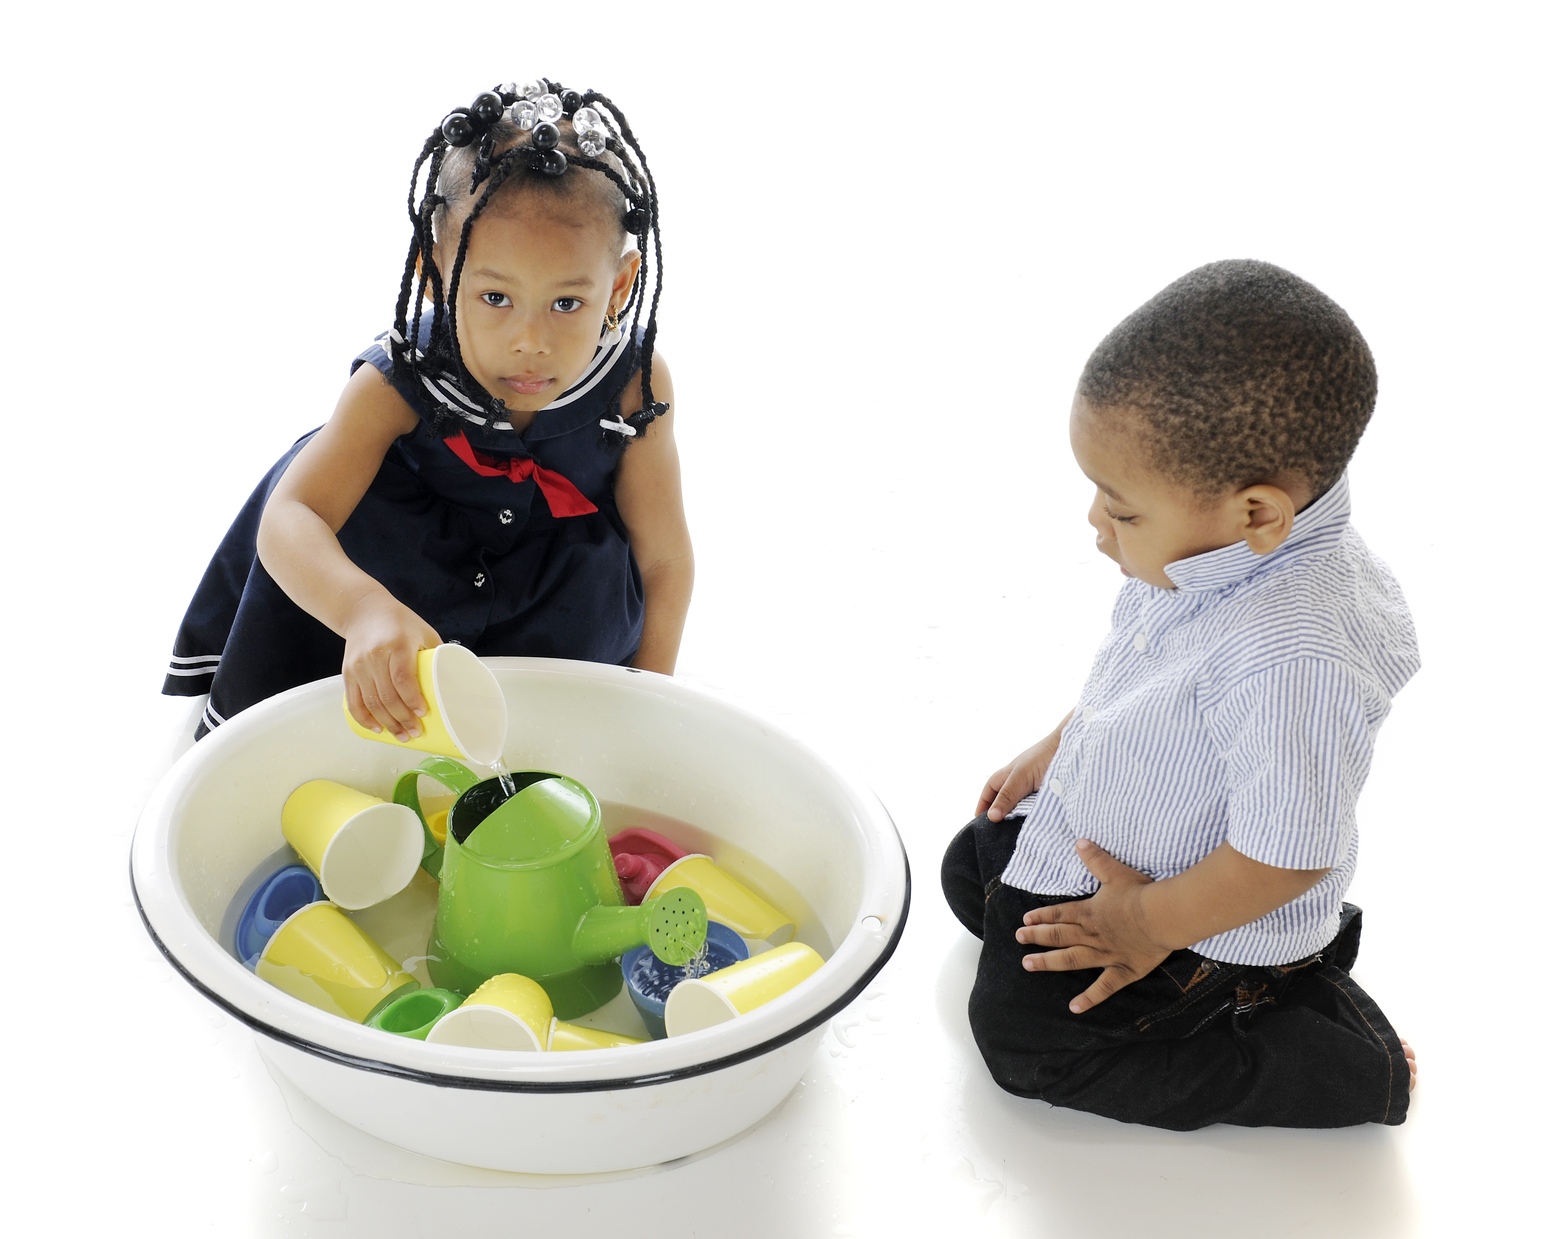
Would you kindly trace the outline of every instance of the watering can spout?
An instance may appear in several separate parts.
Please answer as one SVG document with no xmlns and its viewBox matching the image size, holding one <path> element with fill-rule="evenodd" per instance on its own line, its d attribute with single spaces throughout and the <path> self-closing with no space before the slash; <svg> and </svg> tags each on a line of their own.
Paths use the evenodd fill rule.
<svg viewBox="0 0 1549 1239">
<path fill-rule="evenodd" d="M 682 966 L 695 956 L 704 944 L 709 919 L 702 898 L 690 888 L 673 889 L 638 906 L 593 906 L 582 916 L 573 940 L 573 951 L 582 962 L 592 964 L 608 962 L 641 945 L 649 945 L 653 953 L 665 963 Z"/>
</svg>

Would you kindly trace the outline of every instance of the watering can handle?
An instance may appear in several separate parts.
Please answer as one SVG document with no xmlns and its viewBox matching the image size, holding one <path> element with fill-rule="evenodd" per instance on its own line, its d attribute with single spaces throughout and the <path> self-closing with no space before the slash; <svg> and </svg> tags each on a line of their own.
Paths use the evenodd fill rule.
<svg viewBox="0 0 1549 1239">
<path fill-rule="evenodd" d="M 418 766 L 401 774 L 395 785 L 393 795 L 394 803 L 409 807 L 420 820 L 425 840 L 421 866 L 433 877 L 439 878 L 443 848 L 431 832 L 420 803 L 418 785 L 420 776 L 429 777 L 459 796 L 481 781 L 469 768 L 454 759 L 443 756 L 433 756 L 426 759 Z"/>
<path fill-rule="evenodd" d="M 443 756 L 433 756 L 400 775 L 394 787 L 393 799 L 395 803 L 409 807 L 424 820 L 418 793 L 418 780 L 422 776 L 431 778 L 456 795 L 461 795 L 481 781 L 469 768 L 454 759 Z"/>
</svg>

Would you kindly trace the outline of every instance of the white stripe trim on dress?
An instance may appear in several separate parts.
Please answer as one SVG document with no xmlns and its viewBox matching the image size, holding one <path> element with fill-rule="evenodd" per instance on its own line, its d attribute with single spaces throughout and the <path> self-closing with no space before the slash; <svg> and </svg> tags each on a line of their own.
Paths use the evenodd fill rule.
<svg viewBox="0 0 1549 1239">
<path fill-rule="evenodd" d="M 462 420 L 496 431 L 515 431 L 510 421 L 493 421 L 476 412 L 480 406 L 460 388 L 454 376 L 444 372 L 433 377 L 422 373 L 418 376 L 427 393 L 436 403 Z M 622 353 L 623 332 L 616 329 L 604 336 L 594 357 L 577 381 L 543 410 L 565 407 L 593 390 L 611 370 Z M 374 343 L 390 340 L 395 343 L 403 343 L 402 337 L 393 329 L 376 336 Z M 416 347 L 413 354 L 416 360 L 424 359 L 424 351 Z"/>
</svg>

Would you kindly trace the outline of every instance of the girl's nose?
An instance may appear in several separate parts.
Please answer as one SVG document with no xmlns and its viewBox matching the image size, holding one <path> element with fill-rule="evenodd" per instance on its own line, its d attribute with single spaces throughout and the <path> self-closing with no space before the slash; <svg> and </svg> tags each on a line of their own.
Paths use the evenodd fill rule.
<svg viewBox="0 0 1549 1239">
<path fill-rule="evenodd" d="M 512 327 L 510 339 L 510 349 L 512 353 L 527 354 L 542 354 L 548 351 L 548 336 L 545 329 L 544 316 L 516 314 L 512 316 Z"/>
</svg>

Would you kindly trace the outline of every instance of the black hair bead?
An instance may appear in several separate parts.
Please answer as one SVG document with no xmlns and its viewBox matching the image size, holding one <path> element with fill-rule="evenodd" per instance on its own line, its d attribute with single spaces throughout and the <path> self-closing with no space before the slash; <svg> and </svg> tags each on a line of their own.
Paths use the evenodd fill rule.
<svg viewBox="0 0 1549 1239">
<path fill-rule="evenodd" d="M 623 224 L 626 231 L 637 236 L 644 236 L 649 227 L 649 213 L 644 207 L 636 206 L 625 212 Z"/>
<path fill-rule="evenodd" d="M 584 98 L 580 93 L 572 89 L 566 89 L 560 97 L 563 108 L 566 114 L 572 114 L 584 105 Z"/>
<path fill-rule="evenodd" d="M 560 131 L 552 122 L 544 121 L 534 126 L 532 133 L 532 144 L 540 150 L 551 151 L 557 149 L 560 139 Z"/>
<path fill-rule="evenodd" d="M 477 122 L 484 126 L 490 125 L 500 118 L 505 106 L 499 94 L 487 90 L 476 97 L 468 110 L 469 115 Z"/>
<path fill-rule="evenodd" d="M 475 137 L 475 127 L 467 114 L 459 110 L 451 113 L 443 120 L 441 127 L 442 135 L 451 146 L 460 147 L 468 145 Z"/>
<path fill-rule="evenodd" d="M 548 175 L 555 176 L 561 175 L 567 170 L 568 161 L 565 155 L 557 149 L 543 151 L 543 164 L 541 170 Z"/>
</svg>

